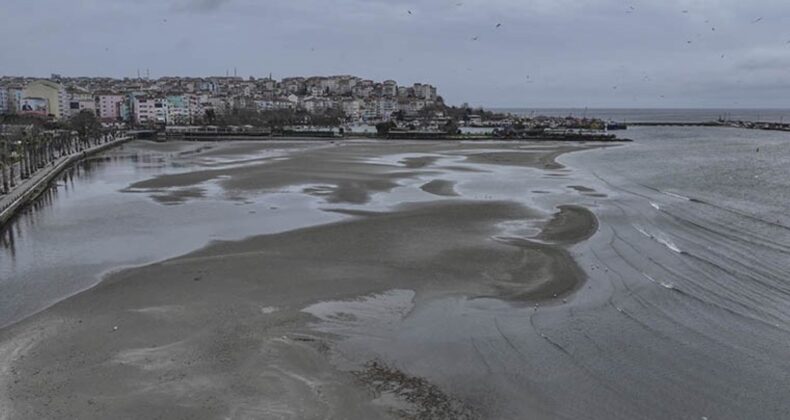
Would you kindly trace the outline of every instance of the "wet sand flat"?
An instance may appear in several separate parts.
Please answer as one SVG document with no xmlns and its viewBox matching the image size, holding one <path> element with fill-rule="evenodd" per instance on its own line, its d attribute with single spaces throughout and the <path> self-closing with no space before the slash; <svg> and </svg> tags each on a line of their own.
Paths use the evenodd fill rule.
<svg viewBox="0 0 790 420">
<path fill-rule="evenodd" d="M 592 214 L 566 222 L 566 218 L 550 221 L 566 240 L 562 245 L 497 239 L 502 223 L 540 223 L 548 215 L 516 201 L 454 199 L 437 201 L 423 197 L 410 204 L 391 203 L 383 209 L 364 211 L 356 206 L 376 200 L 376 194 L 401 188 L 405 179 L 415 183 L 414 190 L 441 171 L 442 159 L 465 162 L 469 152 L 493 146 L 444 143 L 384 144 L 347 144 L 296 149 L 292 154 L 245 165 L 196 170 L 139 182 L 128 188 L 136 193 L 147 192 L 156 202 L 177 206 L 207 198 L 197 192 L 204 181 L 215 179 L 229 196 L 291 188 L 327 204 L 324 210 L 348 215 L 344 221 L 230 242 L 217 242 L 187 255 L 110 275 L 101 284 L 0 332 L 0 349 L 4 362 L 2 403 L 11 419 L 56 416 L 82 418 L 135 417 L 200 418 L 425 418 L 477 418 L 485 414 L 425 380 L 378 364 L 373 357 L 350 367 L 337 364 L 336 336 L 312 327 L 314 318 L 303 309 L 321 301 L 344 300 L 397 289 L 413 290 L 417 301 L 435 296 L 456 295 L 500 298 L 522 306 L 568 293 L 582 284 L 585 278 L 564 245 L 585 239 L 595 226 Z M 249 159 L 248 154 L 261 149 L 249 144 L 190 149 L 197 158 Z M 537 159 L 532 152 L 523 154 L 526 166 L 556 168 L 554 161 Z M 454 180 L 432 192 L 450 197 Z M 459 175 L 486 170 L 461 167 Z"/>
</svg>

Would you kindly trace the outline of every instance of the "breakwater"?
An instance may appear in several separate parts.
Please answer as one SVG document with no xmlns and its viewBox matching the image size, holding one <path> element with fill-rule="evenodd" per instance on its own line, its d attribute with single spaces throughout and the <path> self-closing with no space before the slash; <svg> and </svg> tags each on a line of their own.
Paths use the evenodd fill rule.
<svg viewBox="0 0 790 420">
<path fill-rule="evenodd" d="M 645 126 L 652 127 L 659 126 L 682 127 L 724 127 L 772 131 L 786 131 L 790 132 L 790 123 L 774 122 L 735 121 L 708 121 L 706 122 L 636 122 L 626 124 L 629 126 Z"/>
</svg>

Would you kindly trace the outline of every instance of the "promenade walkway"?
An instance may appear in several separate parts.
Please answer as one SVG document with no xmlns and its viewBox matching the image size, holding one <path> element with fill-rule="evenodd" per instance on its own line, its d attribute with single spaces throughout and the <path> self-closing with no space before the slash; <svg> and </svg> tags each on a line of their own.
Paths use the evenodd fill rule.
<svg viewBox="0 0 790 420">
<path fill-rule="evenodd" d="M 30 202 L 36 198 L 48 187 L 50 182 L 59 174 L 73 164 L 85 157 L 116 146 L 133 139 L 131 136 L 124 136 L 114 140 L 88 148 L 80 152 L 62 156 L 34 173 L 31 177 L 23 180 L 17 179 L 17 184 L 8 194 L 0 195 L 0 229 L 20 209 L 26 204 Z"/>
</svg>

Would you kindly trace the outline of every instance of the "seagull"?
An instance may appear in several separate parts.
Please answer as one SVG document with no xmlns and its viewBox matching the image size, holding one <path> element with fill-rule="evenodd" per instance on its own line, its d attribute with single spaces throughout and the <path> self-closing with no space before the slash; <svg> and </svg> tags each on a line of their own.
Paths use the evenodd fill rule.
<svg viewBox="0 0 790 420">
<path fill-rule="evenodd" d="M 752 24 L 757 23 L 763 20 L 763 17 L 759 17 L 751 22 L 754 23 Z"/>
</svg>

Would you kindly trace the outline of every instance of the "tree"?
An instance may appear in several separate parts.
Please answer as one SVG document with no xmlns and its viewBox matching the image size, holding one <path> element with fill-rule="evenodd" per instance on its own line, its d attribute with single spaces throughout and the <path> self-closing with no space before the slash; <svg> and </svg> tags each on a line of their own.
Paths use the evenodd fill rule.
<svg viewBox="0 0 790 420">
<path fill-rule="evenodd" d="M 215 109 L 209 108 L 204 111 L 204 122 L 209 125 L 213 125 L 215 123 L 216 117 Z"/>
<path fill-rule="evenodd" d="M 459 134 L 460 131 L 457 123 L 453 119 L 449 119 L 445 124 L 443 128 L 443 130 L 446 134 L 451 135 L 455 135 Z"/>
<path fill-rule="evenodd" d="M 88 146 L 91 139 L 96 139 L 101 136 L 102 129 L 102 125 L 94 113 L 88 110 L 81 110 L 78 114 L 74 115 L 69 121 L 69 125 L 71 129 L 77 132 L 83 148 Z"/>
<path fill-rule="evenodd" d="M 10 171 L 10 168 L 13 163 L 9 152 L 8 143 L 10 141 L 6 138 L 0 138 L 0 142 L 2 142 L 2 146 L 0 148 L 0 176 L 2 184 L 0 193 L 6 194 L 10 191 L 10 187 L 9 172 L 12 176 L 12 171 Z"/>
<path fill-rule="evenodd" d="M 387 122 L 381 122 L 375 125 L 376 129 L 379 136 L 385 136 L 389 134 L 389 133 L 392 129 L 397 127 L 397 126 L 394 122 L 390 121 L 385 121 Z"/>
</svg>

